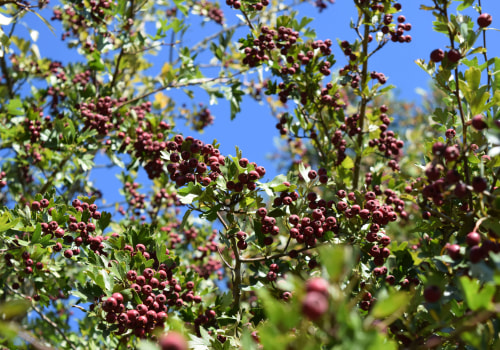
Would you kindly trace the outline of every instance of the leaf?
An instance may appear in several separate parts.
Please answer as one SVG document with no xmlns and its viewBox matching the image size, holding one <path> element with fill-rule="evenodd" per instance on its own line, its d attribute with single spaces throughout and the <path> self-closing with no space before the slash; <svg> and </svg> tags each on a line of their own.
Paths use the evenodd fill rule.
<svg viewBox="0 0 500 350">
<path fill-rule="evenodd" d="M 54 29 L 50 23 L 43 17 L 37 12 L 29 9 L 29 8 L 26 7 L 25 9 L 33 13 L 43 21 L 44 23 L 54 35 L 55 37 L 56 35 Z"/>
<path fill-rule="evenodd" d="M 406 292 L 398 292 L 400 291 L 390 294 L 383 300 L 378 300 L 371 312 L 371 315 L 376 318 L 384 318 L 393 314 L 397 313 L 401 313 L 405 310 L 409 303 L 411 296 Z"/>
<path fill-rule="evenodd" d="M 192 209 L 188 209 L 185 213 L 182 220 L 181 224 L 178 230 L 181 231 L 182 231 L 187 222 L 189 218 L 191 213 L 192 213 Z"/>
<path fill-rule="evenodd" d="M 39 243 L 41 235 L 41 227 L 40 223 L 38 223 L 32 235 L 31 239 L 31 243 L 34 244 Z"/>
<path fill-rule="evenodd" d="M 481 71 L 479 68 L 475 67 L 470 67 L 465 73 L 465 78 L 469 85 L 470 89 L 474 90 L 473 91 L 478 89 L 481 81 Z"/>
<path fill-rule="evenodd" d="M 354 163 L 352 159 L 348 156 L 347 156 L 342 163 L 341 166 L 346 169 L 352 169 L 354 167 Z"/>
<path fill-rule="evenodd" d="M 476 310 L 483 309 L 489 310 L 493 307 L 492 302 L 492 298 L 495 293 L 495 285 L 488 283 L 484 285 L 480 292 L 481 285 L 478 280 L 470 278 L 466 276 L 462 276 L 460 279 L 461 286 L 463 291 L 465 295 L 465 299 L 470 309 L 474 311 Z"/>
<path fill-rule="evenodd" d="M 22 103 L 20 99 L 12 99 L 14 100 L 10 100 L 7 105 L 7 110 L 9 114 L 14 115 L 24 115 L 25 113 Z"/>
<path fill-rule="evenodd" d="M 327 246 L 319 248 L 319 253 L 322 264 L 326 269 L 328 273 L 330 280 L 335 281 L 340 281 L 343 277 L 346 271 L 348 271 L 353 263 L 353 259 L 358 254 L 354 254 L 352 247 L 348 246 L 334 245 L 336 246 Z"/>
<path fill-rule="evenodd" d="M 299 172 L 305 182 L 308 183 L 312 180 L 309 179 L 308 173 L 311 169 L 311 167 L 307 167 L 307 169 L 302 162 L 300 163 L 299 164 Z"/>
<path fill-rule="evenodd" d="M 139 344 L 137 349 L 140 350 L 158 350 L 158 346 L 154 343 L 150 341 L 146 340 L 142 340 Z"/>
</svg>

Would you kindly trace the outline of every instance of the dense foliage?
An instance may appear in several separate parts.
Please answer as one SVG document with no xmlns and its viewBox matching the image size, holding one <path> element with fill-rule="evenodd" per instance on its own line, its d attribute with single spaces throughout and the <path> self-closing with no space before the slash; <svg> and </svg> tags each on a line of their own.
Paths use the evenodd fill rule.
<svg viewBox="0 0 500 350">
<path fill-rule="evenodd" d="M 500 156 L 500 58 L 488 56 L 488 36 L 494 16 L 482 12 L 481 0 L 424 0 L 421 9 L 435 15 L 434 30 L 449 39 L 448 46 L 435 49 L 417 62 L 435 82 L 429 97 L 418 108 L 393 98 L 385 74 L 372 69 L 371 59 L 390 45 L 411 45 L 411 16 L 394 0 L 351 0 L 359 16 L 351 23 L 358 39 L 316 38 L 313 21 L 293 11 L 302 1 L 240 0 L 212 1 L 63 0 L 57 3 L 9 0 L 0 2 L 0 190 L 0 345 L 6 348 L 69 349 L 372 349 L 421 348 L 500 349 Z M 217 122 L 208 107 L 218 100 L 229 103 L 231 118 L 239 118 L 243 96 L 266 103 L 283 142 L 276 151 L 284 174 L 271 178 L 264 167 L 245 157 L 245 149 L 222 155 L 217 142 L 205 139 L 199 132 Z M 19 23 L 30 16 L 40 18 L 78 59 L 63 64 L 55 57 L 41 57 L 35 29 L 23 35 Z M 100 183 L 88 181 L 97 164 L 111 172 L 119 169 L 121 202 L 105 200 Z M 151 69 L 152 54 L 161 54 L 165 62 L 158 74 Z M 335 11 L 334 1 L 313 1 L 319 12 Z M 193 31 L 201 33 L 198 44 L 186 46 L 183 39 Z M 191 126 L 194 136 L 180 134 L 176 125 Z"/>
</svg>

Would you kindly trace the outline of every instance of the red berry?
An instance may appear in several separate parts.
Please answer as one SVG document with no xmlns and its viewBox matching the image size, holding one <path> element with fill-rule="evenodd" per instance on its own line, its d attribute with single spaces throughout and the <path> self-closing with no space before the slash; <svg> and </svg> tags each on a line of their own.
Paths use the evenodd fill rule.
<svg viewBox="0 0 500 350">
<path fill-rule="evenodd" d="M 451 49 L 447 54 L 448 60 L 451 62 L 456 63 L 461 59 L 461 55 L 459 51 L 455 49 Z"/>
<path fill-rule="evenodd" d="M 325 295 L 315 291 L 311 291 L 313 292 L 308 292 L 302 302 L 302 311 L 305 316 L 313 321 L 319 319 L 328 309 L 328 301 Z"/>
<path fill-rule="evenodd" d="M 184 337 L 184 336 L 179 333 L 172 331 L 171 331 L 165 335 L 160 336 L 159 345 L 161 349 L 162 350 L 188 350 L 188 346 L 187 342 Z"/>
<path fill-rule="evenodd" d="M 470 246 L 478 246 L 481 241 L 481 237 L 478 232 L 473 231 L 473 232 L 468 233 L 466 237 L 466 243 Z"/>
<path fill-rule="evenodd" d="M 477 130 L 482 130 L 488 127 L 484 119 L 483 115 L 477 115 L 473 117 L 471 123 L 473 127 Z"/>
<path fill-rule="evenodd" d="M 451 244 L 453 245 L 448 246 L 447 251 L 448 251 L 448 255 L 454 260 L 459 260 L 460 258 L 460 246 L 456 244 Z"/>
<path fill-rule="evenodd" d="M 308 293 L 311 292 L 315 292 L 320 293 L 326 296 L 328 296 L 328 289 L 329 285 L 327 281 L 324 279 L 320 277 L 314 277 L 307 281 L 306 285 L 306 289 Z"/>
<path fill-rule="evenodd" d="M 491 15 L 487 13 L 484 13 L 480 15 L 477 20 L 478 25 L 482 28 L 488 27 L 492 22 L 492 17 Z"/>
<path fill-rule="evenodd" d="M 427 302 L 433 303 L 438 301 L 441 297 L 441 291 L 438 286 L 434 285 L 429 285 L 431 286 L 426 287 L 424 291 L 424 297 Z"/>
<path fill-rule="evenodd" d="M 436 62 L 436 63 L 442 61 L 443 58 L 444 60 L 444 51 L 440 49 L 434 49 L 436 50 L 432 51 L 430 57 L 431 61 Z"/>
<path fill-rule="evenodd" d="M 485 191 L 487 187 L 487 183 L 485 179 L 481 177 L 474 177 L 472 181 L 472 186 L 475 192 L 481 192 Z"/>
</svg>

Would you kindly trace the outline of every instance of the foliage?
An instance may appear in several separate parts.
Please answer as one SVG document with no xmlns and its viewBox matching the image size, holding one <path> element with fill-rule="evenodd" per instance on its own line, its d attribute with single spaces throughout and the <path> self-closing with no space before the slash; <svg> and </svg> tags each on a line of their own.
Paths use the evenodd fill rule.
<svg viewBox="0 0 500 350">
<path fill-rule="evenodd" d="M 448 38 L 449 45 L 429 53 L 430 59 L 416 61 L 435 82 L 429 97 L 418 107 L 393 99 L 384 73 L 369 70 L 369 61 L 388 45 L 409 45 L 411 27 L 395 1 L 352 0 L 359 17 L 351 24 L 358 37 L 354 42 L 316 38 L 313 20 L 294 11 L 301 1 L 229 0 L 225 2 L 195 1 L 62 1 L 49 9 L 47 1 L 0 1 L 0 136 L 1 140 L 0 207 L 0 344 L 5 348 L 138 349 L 294 349 L 499 348 L 500 276 L 500 156 L 500 58 L 488 56 L 487 45 L 492 16 L 482 12 L 480 0 L 459 0 L 453 15 L 450 0 L 431 0 L 421 8 L 435 15 L 434 30 Z M 244 95 L 267 104 L 283 141 L 277 151 L 283 173 L 270 180 L 265 168 L 245 158 L 239 148 L 235 156 L 221 154 L 218 142 L 180 134 L 176 126 L 184 123 L 199 132 L 216 122 L 208 106 L 220 100 L 229 103 L 231 118 L 238 118 Z M 64 64 L 41 56 L 34 29 L 28 37 L 18 33 L 18 24 L 27 16 L 38 16 L 80 58 Z M 102 161 L 110 170 L 118 168 L 123 202 L 107 202 L 100 187 L 88 179 Z M 196 45 L 185 46 L 184 38 L 199 25 L 206 34 Z M 154 74 L 150 55 L 165 55 L 164 66 Z M 314 1 L 319 11 L 335 7 L 332 1 Z M 149 180 L 138 178 L 144 170 Z"/>
</svg>

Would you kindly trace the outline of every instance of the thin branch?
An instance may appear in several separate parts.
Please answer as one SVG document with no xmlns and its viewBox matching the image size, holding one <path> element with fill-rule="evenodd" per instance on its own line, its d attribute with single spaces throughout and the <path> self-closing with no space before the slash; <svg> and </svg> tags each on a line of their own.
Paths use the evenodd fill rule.
<svg viewBox="0 0 500 350">
<path fill-rule="evenodd" d="M 233 273 L 232 276 L 232 283 L 233 305 L 233 309 L 238 313 L 240 305 L 241 289 L 242 280 L 241 275 L 241 258 L 239 254 L 236 240 L 234 236 L 230 237 L 231 245 L 235 258 L 235 266 L 231 269 Z M 220 213 L 221 212 L 217 212 L 217 217 L 224 227 L 226 231 L 229 230 L 229 227 Z"/>
<path fill-rule="evenodd" d="M 453 224 L 453 225 L 457 226 L 461 225 L 456 221 L 450 217 L 441 212 L 430 207 L 426 205 L 425 204 L 424 209 L 438 216 L 448 222 Z"/>
<path fill-rule="evenodd" d="M 268 256 L 253 258 L 240 258 L 241 263 L 250 263 L 263 261 L 276 259 L 281 257 L 286 256 L 290 253 L 288 252 L 285 252 L 277 254 Z M 317 245 L 313 246 L 306 247 L 296 250 L 297 253 L 303 252 L 308 250 L 317 248 L 326 245 L 330 244 L 331 243 L 327 241 Z"/>
<path fill-rule="evenodd" d="M 171 88 L 177 88 L 191 86 L 200 85 L 206 83 L 213 82 L 228 83 L 231 79 L 248 71 L 249 70 L 245 69 L 237 72 L 228 77 L 222 77 L 206 78 L 194 79 L 179 83 L 173 82 L 169 84 L 155 89 L 140 96 L 133 98 L 122 103 L 114 108 L 117 109 L 129 104 L 136 102 L 158 92 Z"/>
<path fill-rule="evenodd" d="M 367 80 L 368 70 L 368 44 L 370 28 L 369 24 L 365 24 L 364 29 L 364 35 L 362 45 L 362 50 L 363 66 L 361 74 L 361 79 L 360 90 L 362 98 L 361 103 L 359 115 L 359 127 L 361 131 L 357 136 L 356 145 L 356 156 L 354 164 L 353 185 L 354 190 L 358 189 L 360 172 L 361 163 L 362 157 L 363 135 L 364 123 L 366 116 L 366 108 L 369 100 L 364 94 L 366 87 L 368 79 Z"/>
<path fill-rule="evenodd" d="M 219 247 L 217 245 L 217 251 L 221 259 L 225 264 L 231 271 L 235 269 L 225 260 Z"/>
<path fill-rule="evenodd" d="M 46 316 L 37 306 L 32 303 L 31 307 L 41 318 L 44 321 L 48 324 L 63 337 L 63 338 L 71 348 L 71 349 L 75 350 L 77 349 L 73 343 L 68 339 L 64 331 L 60 329 L 60 327 Z M 24 298 L 25 299 L 27 299 L 27 296 L 19 292 L 14 290 L 8 286 L 6 286 L 7 289 L 13 293 Z"/>
<path fill-rule="evenodd" d="M 47 179 L 47 180 L 43 186 L 40 191 L 40 193 L 44 194 L 52 184 L 53 183 L 55 178 L 62 170 L 64 166 L 71 157 L 72 153 L 69 152 L 66 156 L 61 162 L 58 167 L 56 167 Z"/>
</svg>

